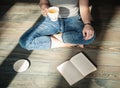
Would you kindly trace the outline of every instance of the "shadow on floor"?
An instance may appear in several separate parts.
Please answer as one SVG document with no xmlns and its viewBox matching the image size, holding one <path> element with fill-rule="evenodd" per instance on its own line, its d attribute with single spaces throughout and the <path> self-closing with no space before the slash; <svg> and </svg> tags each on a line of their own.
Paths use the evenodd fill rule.
<svg viewBox="0 0 120 88">
<path fill-rule="evenodd" d="M 111 0 L 94 0 L 94 3 L 92 3 L 93 7 L 93 11 L 92 11 L 95 22 L 95 29 L 97 33 L 97 37 L 95 42 L 92 44 L 90 45 L 92 46 L 96 46 L 97 44 L 97 46 L 101 45 L 103 38 L 104 40 L 105 31 L 103 34 L 102 31 L 103 30 L 107 30 L 107 26 L 110 22 L 112 18 L 115 14 L 115 12 L 114 12 L 116 8 L 116 7 L 120 5 L 119 1 Z M 8 87 L 11 82 L 17 74 L 13 69 L 13 65 L 15 61 L 20 59 L 23 58 L 28 58 L 29 56 L 32 52 L 33 51 L 27 51 L 23 49 L 18 45 L 20 44 L 17 44 L 17 45 L 12 51 L 6 58 L 0 66 L 0 86 L 1 88 L 5 88 Z M 70 87 L 67 83 L 63 83 L 65 84 L 63 85 L 62 86 L 64 79 L 61 79 L 58 84 L 55 88 L 90 88 L 91 83 L 91 79 L 86 78 L 82 80 L 76 84 L 72 87 Z M 3 4 L 1 5 L 9 4 L 9 7 L 6 7 L 6 9 L 0 8 L 0 10 L 4 10 L 4 12 L 0 14 L 0 18 L 2 19 L 3 15 L 17 2 L 26 2 L 35 3 L 39 1 L 37 0 L 38 1 L 28 0 L 14 0 L 14 3 L 13 0 L 11 0 L 7 1 L 9 0 L 2 2 Z M 83 52 L 87 54 L 89 58 L 89 52 L 87 52 L 87 49 L 97 49 L 92 47 L 86 46 L 85 50 L 84 48 L 83 51 Z M 94 58 L 98 58 L 97 57 L 99 54 L 99 52 L 95 52 L 95 54 Z M 18 55 L 16 58 L 16 54 L 18 54 L 22 55 L 20 56 Z M 101 35 L 102 33 L 102 36 L 103 37 L 98 37 Z M 111 14 L 109 14 L 105 12 L 109 12 Z M 71 52 L 70 55 L 72 52 L 71 50 Z M 25 53 L 23 54 L 20 53 Z M 95 64 L 97 64 L 96 62 Z M 9 71 L 9 75 L 8 73 Z"/>
<path fill-rule="evenodd" d="M 0 7 L 0 12 L 1 10 L 0 15 L 0 20 L 2 20 L 2 18 L 7 11 L 16 3 L 18 2 L 23 3 L 39 3 L 39 0 L 3 0 L 2 2 L 1 0 Z"/>
<path fill-rule="evenodd" d="M 13 69 L 13 66 L 16 61 L 22 59 L 27 59 L 32 52 L 33 51 L 27 51 L 23 49 L 19 46 L 19 43 L 10 53 L 5 59 L 0 66 L 0 88 L 7 88 L 7 87 L 11 82 L 17 74 Z"/>
<path fill-rule="evenodd" d="M 32 52 L 33 51 L 28 51 L 21 48 L 19 44 L 16 45 L 16 46 L 5 59 L 1 64 L 0 67 L 0 88 L 7 88 L 17 74 L 13 69 L 13 65 L 17 60 L 22 59 L 27 59 Z M 0 19 L 2 22 L 2 18 L 5 14 L 16 2 L 27 3 L 37 3 L 40 1 L 36 0 L 4 0 L 4 1 L 0 3 L 0 12 L 1 10 L 0 15 Z M 37 20 L 40 20 L 41 16 L 40 18 Z M 37 23 L 36 21 L 35 25 Z"/>
<path fill-rule="evenodd" d="M 116 10 L 117 7 L 120 6 L 120 1 L 118 0 L 91 0 L 92 10 L 92 14 L 94 21 L 94 26 L 96 33 L 97 36 L 96 37 L 95 43 L 94 41 L 92 44 L 86 46 L 82 51 L 83 52 L 89 57 L 92 56 L 89 54 L 94 53 L 94 58 L 97 58 L 99 54 L 100 47 L 103 42 L 104 36 L 107 34 L 105 34 L 108 29 L 109 31 L 108 27 L 111 21 L 115 14 Z M 61 79 L 58 84 L 59 85 L 54 88 L 91 88 L 92 83 L 92 79 L 95 79 L 93 78 L 85 78 L 81 80 L 77 83 L 72 86 L 69 86 L 68 82 L 67 84 L 66 82 L 63 86 L 62 83 L 64 82 L 61 82 L 65 80 L 63 79 Z M 91 61 L 96 65 L 97 65 L 97 61 Z M 70 55 L 72 53 L 71 51 Z M 97 60 L 95 59 L 94 59 L 92 60 Z M 91 59 L 90 57 L 89 59 Z M 104 86 L 103 84 L 102 86 Z"/>
<path fill-rule="evenodd" d="M 25 59 L 29 61 L 28 58 L 31 54 L 32 52 L 33 51 L 28 51 L 22 48 L 21 47 L 18 43 L 16 46 L 5 59 L 0 66 L 0 88 L 3 87 L 1 88 L 6 88 L 8 85 L 9 87 L 9 85 L 17 74 L 13 69 L 13 66 L 16 61 L 21 59 Z M 34 26 L 34 24 L 35 26 L 40 19 L 41 21 L 42 16 L 41 15 L 35 23 L 34 22 L 33 28 Z"/>
</svg>

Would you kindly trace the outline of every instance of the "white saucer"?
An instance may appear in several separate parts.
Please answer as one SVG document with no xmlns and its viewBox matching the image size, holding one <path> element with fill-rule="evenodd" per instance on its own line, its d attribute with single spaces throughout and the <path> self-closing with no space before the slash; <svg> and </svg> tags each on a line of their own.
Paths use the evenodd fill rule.
<svg viewBox="0 0 120 88">
<path fill-rule="evenodd" d="M 19 60 L 15 62 L 13 67 L 16 72 L 23 72 L 27 70 L 29 68 L 30 64 L 28 60 L 22 59 L 20 60 Z"/>
</svg>

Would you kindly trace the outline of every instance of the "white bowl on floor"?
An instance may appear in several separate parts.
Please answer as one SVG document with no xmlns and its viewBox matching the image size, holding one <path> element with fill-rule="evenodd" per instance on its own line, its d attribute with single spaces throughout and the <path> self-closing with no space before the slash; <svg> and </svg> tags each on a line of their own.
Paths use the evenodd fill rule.
<svg viewBox="0 0 120 88">
<path fill-rule="evenodd" d="M 30 65 L 29 61 L 24 59 L 19 59 L 21 60 L 16 61 L 13 66 L 13 69 L 17 72 L 22 72 L 26 71 L 29 67 Z"/>
</svg>

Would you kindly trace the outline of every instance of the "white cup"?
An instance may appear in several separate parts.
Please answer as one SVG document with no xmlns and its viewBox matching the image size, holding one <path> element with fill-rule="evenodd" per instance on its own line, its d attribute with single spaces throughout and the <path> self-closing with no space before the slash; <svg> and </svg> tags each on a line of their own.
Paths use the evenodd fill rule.
<svg viewBox="0 0 120 88">
<path fill-rule="evenodd" d="M 51 20 L 52 21 L 57 21 L 58 20 L 59 12 L 59 8 L 54 6 L 49 8 L 48 9 L 48 16 Z"/>
</svg>

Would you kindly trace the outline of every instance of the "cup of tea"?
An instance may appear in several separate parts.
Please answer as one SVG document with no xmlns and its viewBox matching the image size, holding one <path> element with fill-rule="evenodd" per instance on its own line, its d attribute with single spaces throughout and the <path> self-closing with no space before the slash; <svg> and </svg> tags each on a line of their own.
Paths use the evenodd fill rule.
<svg viewBox="0 0 120 88">
<path fill-rule="evenodd" d="M 48 9 L 48 16 L 51 20 L 52 21 L 57 21 L 58 20 L 59 12 L 59 8 L 54 6 L 49 8 Z"/>
</svg>

